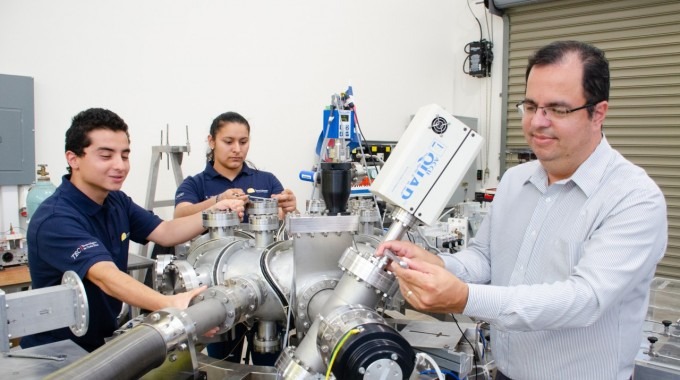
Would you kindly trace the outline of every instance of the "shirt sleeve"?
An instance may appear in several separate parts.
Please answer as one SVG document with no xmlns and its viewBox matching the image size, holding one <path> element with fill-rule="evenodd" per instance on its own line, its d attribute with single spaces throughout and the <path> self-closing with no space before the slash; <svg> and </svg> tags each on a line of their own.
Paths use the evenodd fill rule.
<svg viewBox="0 0 680 380">
<path fill-rule="evenodd" d="M 271 176 L 271 194 L 279 194 L 283 192 L 284 188 L 279 180 L 272 173 Z"/>
<path fill-rule="evenodd" d="M 100 261 L 113 261 L 111 254 L 99 237 L 95 236 L 89 232 L 87 227 L 76 216 L 60 215 L 54 215 L 41 223 L 36 232 L 36 237 L 30 244 L 37 244 L 38 263 L 30 263 L 31 273 L 38 272 L 35 277 L 57 279 L 59 283 L 63 273 L 69 270 L 76 272 L 83 280 L 91 266 Z M 57 285 L 56 284 L 37 284 L 39 287 Z"/>
<path fill-rule="evenodd" d="M 140 244 L 144 244 L 148 243 L 147 237 L 164 221 L 152 212 L 141 207 L 128 198 L 130 202 L 128 209 L 128 213 L 130 224 L 130 238 L 131 240 Z"/>
<path fill-rule="evenodd" d="M 177 190 L 175 196 L 175 206 L 180 203 L 187 202 L 194 204 L 200 203 L 204 200 L 198 188 L 196 178 L 190 176 L 185 179 L 180 185 Z"/>
<path fill-rule="evenodd" d="M 474 238 L 471 239 L 466 249 L 454 254 L 444 254 L 440 255 L 445 264 L 445 268 L 465 282 L 483 284 L 489 283 L 491 278 L 491 272 L 489 244 L 490 232 L 489 222 L 492 211 L 491 206 L 486 216 L 482 222 Z"/>
<path fill-rule="evenodd" d="M 548 283 L 507 286 L 469 284 L 469 295 L 464 314 L 486 320 L 501 329 L 523 331 L 548 330 L 589 326 L 594 323 L 613 305 L 624 301 L 628 294 L 634 292 L 647 292 L 647 285 L 659 260 L 663 257 L 667 239 L 667 225 L 665 201 L 661 192 L 643 184 L 631 191 L 611 195 L 610 204 L 592 212 L 601 212 L 587 239 L 582 242 L 574 242 L 565 247 L 573 257 L 580 257 L 571 270 L 571 274 L 565 280 Z M 461 256 L 460 262 L 451 265 L 467 265 L 475 262 L 466 256 Z M 466 271 L 458 270 L 464 276 Z"/>
</svg>

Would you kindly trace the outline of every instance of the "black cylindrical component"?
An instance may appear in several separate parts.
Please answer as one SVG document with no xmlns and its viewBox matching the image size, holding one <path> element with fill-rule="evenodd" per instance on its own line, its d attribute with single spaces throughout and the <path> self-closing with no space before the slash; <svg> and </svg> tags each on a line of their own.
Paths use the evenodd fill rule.
<svg viewBox="0 0 680 380">
<path fill-rule="evenodd" d="M 139 325 L 118 337 L 79 360 L 49 375 L 46 379 L 80 380 L 95 379 L 103 380 L 108 379 L 138 379 L 152 369 L 158 367 L 165 361 L 166 353 L 166 344 L 160 333 L 150 326 L 144 325 Z"/>
<path fill-rule="evenodd" d="M 342 163 L 326 163 L 321 163 L 321 193 L 327 208 L 329 215 L 336 215 L 346 212 L 349 196 L 351 191 L 351 172 L 352 164 L 348 162 Z"/>
<path fill-rule="evenodd" d="M 415 352 L 407 341 L 397 332 L 387 325 L 375 323 L 362 325 L 361 333 L 351 336 L 340 349 L 331 370 L 337 379 L 363 380 L 364 376 L 359 368 L 367 369 L 373 362 L 383 359 L 391 359 L 400 366 L 404 379 L 408 379 L 413 371 L 415 364 Z"/>
</svg>

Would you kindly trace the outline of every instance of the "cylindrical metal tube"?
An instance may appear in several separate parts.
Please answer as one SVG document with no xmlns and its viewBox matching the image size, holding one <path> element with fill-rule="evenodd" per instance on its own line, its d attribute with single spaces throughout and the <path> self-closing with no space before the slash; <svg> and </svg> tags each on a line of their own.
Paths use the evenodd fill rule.
<svg viewBox="0 0 680 380">
<path fill-rule="evenodd" d="M 174 330 L 164 336 L 161 330 L 151 322 L 146 322 L 124 333 L 80 360 L 50 375 L 47 379 L 55 379 L 74 380 L 95 378 L 100 379 L 136 379 L 162 364 L 167 354 L 167 346 L 174 342 L 166 341 L 173 337 L 180 340 L 188 338 L 176 334 L 186 334 L 188 329 L 185 325 L 181 332 Z M 207 299 L 190 307 L 181 313 L 186 315 L 182 323 L 193 323 L 195 334 L 201 335 L 213 328 L 222 324 L 227 317 L 227 312 L 223 304 L 218 299 Z"/>
<path fill-rule="evenodd" d="M 388 230 L 385 235 L 383 241 L 399 240 L 403 236 L 407 229 L 413 225 L 417 220 L 414 216 L 401 208 L 397 208 L 392 214 L 393 222 Z"/>
<path fill-rule="evenodd" d="M 194 322 L 196 335 L 199 336 L 213 328 L 222 324 L 227 317 L 227 310 L 220 300 L 213 298 L 212 299 L 208 299 L 193 305 L 184 311 L 190 320 Z"/>
<path fill-rule="evenodd" d="M 150 326 L 140 325 L 125 333 L 76 362 L 53 373 L 45 379 L 82 380 L 97 378 L 101 380 L 112 379 L 137 379 L 152 369 L 159 366 L 165 361 L 166 353 L 166 344 L 159 332 Z"/>
</svg>

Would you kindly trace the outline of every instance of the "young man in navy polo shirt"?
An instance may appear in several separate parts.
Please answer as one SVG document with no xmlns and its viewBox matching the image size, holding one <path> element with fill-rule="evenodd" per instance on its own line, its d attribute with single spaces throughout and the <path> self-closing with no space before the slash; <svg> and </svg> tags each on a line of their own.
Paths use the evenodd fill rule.
<svg viewBox="0 0 680 380">
<path fill-rule="evenodd" d="M 75 271 L 83 280 L 89 304 L 90 322 L 87 334 L 78 338 L 65 328 L 24 337 L 20 345 L 25 348 L 66 339 L 71 339 L 89 352 L 104 344 L 104 338 L 111 336 L 117 327 L 116 318 L 124 302 L 143 309 L 156 310 L 168 307 L 186 308 L 193 297 L 206 287 L 171 296 L 163 295 L 147 287 L 127 274 L 129 240 L 142 244 L 152 241 L 165 246 L 172 246 L 189 240 L 204 231 L 200 213 L 169 221 L 165 221 L 136 204 L 120 189 L 130 169 L 128 158 L 130 153 L 128 127 L 118 115 L 106 109 L 88 109 L 75 116 L 66 136 L 65 154 L 70 174 L 63 177 L 62 183 L 53 195 L 44 201 L 33 216 L 28 229 L 29 262 L 33 288 L 41 288 L 60 284 L 63 273 L 69 270 Z M 243 200 L 226 199 L 213 205 L 210 209 L 233 209 L 243 213 Z"/>
</svg>

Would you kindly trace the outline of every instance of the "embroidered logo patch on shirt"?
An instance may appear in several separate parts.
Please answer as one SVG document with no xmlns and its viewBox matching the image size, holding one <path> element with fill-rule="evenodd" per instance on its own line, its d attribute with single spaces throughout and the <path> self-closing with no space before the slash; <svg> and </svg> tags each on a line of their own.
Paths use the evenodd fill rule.
<svg viewBox="0 0 680 380">
<path fill-rule="evenodd" d="M 99 246 L 98 242 L 94 241 L 87 243 L 80 246 L 75 250 L 71 256 L 72 259 L 74 260 L 84 251 L 91 248 L 97 247 Z"/>
</svg>

